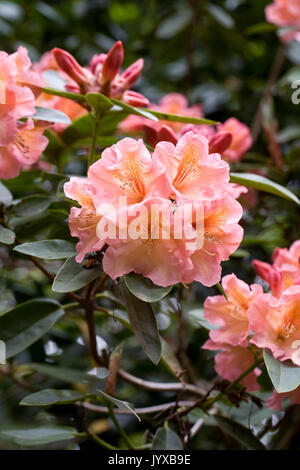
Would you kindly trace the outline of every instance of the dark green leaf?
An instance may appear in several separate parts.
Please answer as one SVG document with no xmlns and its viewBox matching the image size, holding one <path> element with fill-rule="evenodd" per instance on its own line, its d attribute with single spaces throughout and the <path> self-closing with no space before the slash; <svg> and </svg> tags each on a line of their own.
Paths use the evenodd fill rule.
<svg viewBox="0 0 300 470">
<path fill-rule="evenodd" d="M 145 302 L 157 302 L 164 298 L 171 290 L 173 286 L 165 287 L 167 288 L 157 286 L 149 279 L 145 278 L 141 275 L 137 274 L 129 274 L 124 276 L 125 282 L 127 287 L 130 291 L 134 295 Z"/>
<path fill-rule="evenodd" d="M 115 99 L 111 99 L 112 102 L 121 108 L 128 112 L 128 114 L 132 114 L 140 116 L 154 121 L 158 121 L 158 120 L 153 113 L 141 108 L 134 107 L 124 103 L 124 102 Z"/>
<path fill-rule="evenodd" d="M 70 99 L 76 101 L 85 101 L 85 96 L 80 94 L 64 91 L 50 88 L 46 87 L 44 87 L 42 91 L 48 94 L 62 97 Z"/>
<path fill-rule="evenodd" d="M 6 357 L 8 359 L 23 351 L 45 334 L 64 313 L 58 302 L 48 299 L 34 299 L 17 306 L 0 316 L 0 339 L 6 343 Z"/>
<path fill-rule="evenodd" d="M 262 176 L 256 174 L 246 173 L 230 173 L 230 182 L 239 184 L 254 188 L 255 189 L 267 192 L 273 194 L 300 204 L 300 200 L 291 191 L 276 183 Z"/>
<path fill-rule="evenodd" d="M 80 370 L 52 365 L 48 364 L 30 363 L 26 365 L 31 369 L 36 372 L 57 380 L 68 383 L 74 383 L 81 382 L 85 383 L 95 381 L 95 376 L 86 373 Z"/>
<path fill-rule="evenodd" d="M 168 428 L 168 429 L 160 427 L 157 431 L 154 437 L 152 449 L 155 450 L 183 450 L 183 446 L 181 441 L 179 437 L 175 432 Z"/>
<path fill-rule="evenodd" d="M 288 362 L 282 362 L 276 359 L 266 350 L 264 350 L 264 359 L 267 370 L 274 387 L 278 393 L 282 393 L 289 392 L 297 388 L 300 384 L 300 367 Z M 297 354 L 297 349 L 295 349 L 295 354 Z M 300 342 L 298 346 L 300 349 Z"/>
<path fill-rule="evenodd" d="M 11 193 L 0 181 L 0 203 L 5 205 L 8 206 L 12 203 L 13 198 Z"/>
<path fill-rule="evenodd" d="M 17 445 L 24 446 L 24 447 L 39 446 L 49 444 L 55 442 L 73 439 L 76 435 L 77 432 L 75 428 L 64 426 L 49 425 L 47 426 L 41 426 L 34 428 L 19 429 L 6 431 L 2 431 L 0 435 Z"/>
<path fill-rule="evenodd" d="M 107 110 L 110 109 L 113 105 L 112 101 L 105 96 L 105 95 L 98 93 L 87 93 L 85 97 L 86 97 L 86 100 L 91 107 L 96 111 L 100 111 L 102 113 Z"/>
<path fill-rule="evenodd" d="M 70 242 L 63 240 L 59 240 L 55 239 L 53 240 L 47 240 L 34 242 L 30 242 L 19 245 L 14 248 L 14 251 L 27 255 L 36 256 L 34 257 L 45 259 L 52 260 L 68 258 L 75 255 L 76 251 L 74 245 Z"/>
<path fill-rule="evenodd" d="M 184 116 L 175 114 L 165 113 L 157 111 L 151 110 L 149 110 L 151 109 L 147 110 L 148 114 L 155 116 L 160 120 L 175 122 L 191 123 L 198 124 L 203 124 L 214 125 L 219 123 L 217 122 L 212 120 L 190 116 Z M 144 108 L 143 111 L 147 111 Z"/>
<path fill-rule="evenodd" d="M 45 389 L 27 396 L 20 402 L 20 406 L 28 406 L 45 407 L 57 405 L 62 405 L 74 403 L 78 401 L 82 401 L 87 395 L 81 393 L 73 390 L 68 390 L 58 389 L 60 390 L 52 389 Z"/>
<path fill-rule="evenodd" d="M 123 290 L 129 316 L 132 327 L 145 353 L 154 364 L 158 364 L 161 356 L 161 343 L 154 312 L 150 304 L 139 299 L 134 295 L 124 286 Z"/>
<path fill-rule="evenodd" d="M 259 440 L 249 429 L 239 423 L 228 418 L 223 417 L 219 416 L 216 416 L 215 419 L 222 431 L 230 436 L 242 445 L 245 449 L 252 450 L 265 450 L 264 446 Z"/>
<path fill-rule="evenodd" d="M 116 398 L 109 395 L 108 395 L 101 390 L 98 390 L 98 392 L 101 396 L 102 397 L 104 402 L 109 402 L 116 406 L 121 410 L 125 410 L 128 411 L 128 410 L 137 417 L 139 421 L 141 421 L 139 417 L 135 412 L 134 408 L 131 404 L 126 401 L 121 400 L 117 399 Z"/>
<path fill-rule="evenodd" d="M 42 213 L 49 207 L 51 203 L 51 199 L 49 196 L 39 195 L 34 195 L 26 197 L 20 202 L 13 207 L 13 212 L 18 216 L 23 217 L 35 215 Z"/>
<path fill-rule="evenodd" d="M 55 109 L 39 107 L 37 105 L 35 114 L 31 117 L 36 120 L 40 120 L 57 123 L 70 124 L 71 122 L 70 118 L 67 115 L 61 111 Z"/>
<path fill-rule="evenodd" d="M 53 292 L 72 292 L 77 290 L 83 287 L 101 275 L 102 271 L 101 266 L 96 266 L 90 269 L 86 269 L 83 267 L 83 263 L 80 264 L 76 262 L 75 257 L 70 257 L 72 258 L 67 259 L 58 272 L 54 280 L 52 288 Z"/>
<path fill-rule="evenodd" d="M 1 225 L 0 226 L 0 242 L 6 244 L 10 245 L 14 243 L 15 239 L 15 235 L 14 232 L 9 229 L 6 228 Z"/>
</svg>

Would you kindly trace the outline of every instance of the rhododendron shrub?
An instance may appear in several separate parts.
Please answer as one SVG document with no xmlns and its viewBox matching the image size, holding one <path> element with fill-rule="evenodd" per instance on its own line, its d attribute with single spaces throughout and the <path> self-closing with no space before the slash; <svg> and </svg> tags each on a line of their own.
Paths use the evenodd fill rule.
<svg viewBox="0 0 300 470">
<path fill-rule="evenodd" d="M 181 86 L 171 77 L 177 67 L 168 64 L 168 77 L 164 90 L 150 82 L 156 58 L 144 55 L 144 41 L 118 40 L 125 33 L 113 26 L 114 41 L 99 33 L 96 45 L 83 54 L 74 34 L 66 40 L 49 41 L 48 50 L 32 62 L 25 45 L 12 52 L 0 51 L 0 382 L 4 401 L 17 400 L 18 411 L 0 419 L 0 449 L 6 440 L 9 446 L 70 448 L 70 441 L 82 449 L 178 450 L 208 447 L 215 448 L 263 449 L 276 447 L 282 421 L 299 413 L 300 397 L 300 261 L 299 202 L 298 150 L 291 145 L 291 135 L 300 136 L 294 129 L 280 131 L 271 97 L 283 94 L 286 76 L 276 84 L 282 55 L 278 54 L 264 93 L 260 88 L 265 81 L 253 76 L 263 48 L 250 39 L 241 62 L 236 57 L 216 68 L 216 76 L 228 67 L 247 68 L 247 88 L 256 83 L 252 107 L 253 123 L 241 109 L 238 97 L 243 84 L 230 73 L 224 83 L 224 95 L 213 83 L 204 89 L 194 71 L 196 62 L 211 60 L 195 50 L 186 51 L 187 83 Z M 283 31 L 284 47 L 299 35 L 299 1 L 276 1 L 266 7 L 266 20 L 288 30 Z M 229 33 L 231 21 L 214 6 L 206 19 L 203 4 L 203 14 L 207 21 L 223 18 L 221 27 Z M 163 23 L 155 32 L 155 41 L 169 39 L 168 23 Z M 249 36 L 276 29 L 262 23 L 246 30 Z M 109 10 L 111 18 L 122 14 L 124 8 Z M 218 44 L 219 30 L 215 28 L 214 44 Z M 263 93 L 255 114 L 255 99 Z M 206 433 L 213 433 L 213 442 L 206 440 Z M 197 28 L 191 25 L 191 37 Z M 293 55 L 294 41 L 288 55 Z"/>
</svg>

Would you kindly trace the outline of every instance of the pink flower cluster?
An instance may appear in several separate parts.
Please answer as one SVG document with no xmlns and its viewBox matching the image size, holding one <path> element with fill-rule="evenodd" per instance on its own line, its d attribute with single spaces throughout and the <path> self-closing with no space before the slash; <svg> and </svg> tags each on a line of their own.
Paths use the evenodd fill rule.
<svg viewBox="0 0 300 470">
<path fill-rule="evenodd" d="M 281 34 L 281 38 L 286 42 L 290 42 L 294 39 L 300 42 L 300 0 L 275 0 L 272 4 L 268 5 L 265 10 L 266 17 L 269 22 L 273 23 L 278 26 L 284 28 Z"/>
<path fill-rule="evenodd" d="M 235 200 L 236 192 L 229 183 L 229 165 L 217 154 L 209 153 L 209 142 L 205 137 L 188 131 L 178 141 L 176 145 L 169 142 L 161 142 L 157 144 L 152 155 L 141 140 L 125 138 L 102 153 L 102 158 L 92 165 L 89 169 L 87 178 L 72 178 L 65 186 L 65 194 L 79 203 L 81 208 L 72 208 L 69 221 L 72 235 L 80 238 L 77 247 L 77 261 L 80 262 L 89 251 L 98 251 L 105 248 L 103 263 L 104 271 L 113 279 L 131 272 L 140 273 L 160 286 L 168 286 L 179 282 L 188 283 L 196 280 L 207 286 L 212 286 L 219 281 L 221 274 L 221 261 L 228 259 L 229 255 L 235 251 L 241 242 L 243 231 L 238 223 L 242 215 L 242 209 L 239 203 Z M 119 220 L 121 210 L 131 222 L 138 224 L 143 210 L 157 204 L 168 218 L 172 228 L 177 211 L 185 205 L 192 202 L 195 212 L 199 206 L 203 212 L 204 238 L 202 248 L 188 249 L 185 238 L 178 239 L 172 229 L 168 237 L 164 236 L 164 228 L 162 222 L 158 222 L 158 237 L 154 240 L 150 234 L 151 216 L 146 219 L 147 234 L 136 238 L 127 231 L 124 237 L 120 235 L 124 227 L 118 226 L 118 234 L 116 239 L 105 238 L 100 230 L 100 226 L 109 221 Z M 193 212 L 189 228 L 192 239 L 197 237 L 197 228 Z M 126 196 L 126 205 L 120 209 L 119 200 Z M 109 204 L 109 210 L 105 211 L 105 204 Z"/>
<path fill-rule="evenodd" d="M 143 59 L 139 59 L 130 66 L 122 73 L 119 72 L 124 58 L 124 49 L 121 41 L 117 41 L 107 54 L 97 54 L 92 57 L 89 67 L 82 67 L 70 53 L 59 48 L 54 48 L 52 53 L 60 70 L 64 72 L 68 77 L 70 82 L 66 84 L 66 90 L 76 93 L 85 93 L 90 92 L 101 93 L 111 98 L 117 99 L 134 106 L 146 106 L 150 103 L 144 96 L 130 89 L 138 78 L 142 70 L 144 63 Z"/>
<path fill-rule="evenodd" d="M 48 141 L 43 135 L 44 129 L 39 125 L 35 124 L 33 120 L 29 118 L 25 121 L 23 118 L 34 115 L 36 102 L 34 93 L 44 85 L 38 74 L 30 70 L 31 68 L 31 62 L 25 48 L 20 47 L 16 53 L 9 55 L 6 52 L 0 51 L 0 116 L 1 120 L 0 137 L 0 178 L 6 179 L 15 177 L 19 174 L 20 169 L 27 168 L 36 162 L 47 145 Z"/>
<path fill-rule="evenodd" d="M 229 302 L 222 296 L 208 297 L 204 304 L 204 315 L 209 323 L 218 327 L 218 329 L 210 331 L 210 338 L 204 345 L 205 349 L 221 351 L 215 357 L 215 368 L 219 375 L 229 380 L 235 380 L 245 368 L 250 367 L 254 360 L 254 353 L 265 348 L 269 350 L 275 358 L 281 361 L 288 360 L 300 367 L 300 239 L 292 244 L 289 250 L 277 248 L 274 253 L 272 265 L 255 259 L 254 264 L 257 273 L 270 285 L 271 293 L 264 293 L 261 286 L 256 284 L 249 286 L 233 274 L 225 276 L 221 282 Z M 284 396 L 290 396 L 293 403 L 300 403 L 299 389 L 279 396 L 275 391 L 268 404 L 277 408 Z M 255 369 L 241 382 L 250 390 L 258 389 L 256 378 L 260 374 L 260 369 Z"/>
<path fill-rule="evenodd" d="M 235 118 L 230 118 L 226 121 L 215 128 L 213 126 L 188 124 L 161 120 L 157 122 L 153 122 L 144 118 L 132 115 L 123 121 L 120 126 L 120 132 L 140 134 L 144 132 L 147 142 L 154 147 L 159 141 L 168 141 L 176 144 L 179 138 L 186 132 L 192 131 L 206 137 L 209 141 L 209 149 L 211 153 L 220 153 L 224 159 L 231 163 L 240 160 L 252 145 L 252 139 L 249 128 L 244 124 Z M 166 95 L 160 100 L 159 105 L 151 104 L 148 109 L 164 113 L 203 118 L 202 109 L 200 105 L 196 105 L 189 107 L 187 100 L 183 95 L 176 93 L 171 93 Z"/>
</svg>

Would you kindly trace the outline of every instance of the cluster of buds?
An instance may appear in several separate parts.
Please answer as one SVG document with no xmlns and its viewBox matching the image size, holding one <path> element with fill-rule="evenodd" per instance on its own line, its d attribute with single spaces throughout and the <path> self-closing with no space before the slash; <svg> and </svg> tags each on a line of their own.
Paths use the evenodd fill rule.
<svg viewBox="0 0 300 470">
<path fill-rule="evenodd" d="M 220 131 L 214 135 L 211 135 L 211 131 L 208 136 L 202 129 L 209 126 L 186 126 L 183 133 L 184 133 L 190 130 L 196 133 L 203 135 L 208 138 L 209 142 L 209 153 L 218 153 L 223 154 L 230 146 L 232 142 L 233 137 L 231 132 L 224 132 Z M 172 128 L 164 124 L 160 127 L 156 127 L 152 124 L 144 124 L 144 129 L 147 142 L 152 146 L 155 147 L 156 144 L 161 141 L 167 141 L 172 143 L 176 145 L 178 138 L 176 134 Z"/>
<path fill-rule="evenodd" d="M 89 67 L 82 67 L 71 54 L 64 50 L 59 48 L 55 48 L 51 51 L 60 69 L 69 76 L 72 81 L 66 84 L 66 89 L 71 92 L 80 93 L 94 92 L 101 93 L 110 98 L 118 99 L 132 106 L 148 106 L 149 102 L 147 98 L 137 92 L 130 90 L 131 86 L 136 82 L 142 70 L 144 63 L 143 59 L 139 59 L 130 66 L 122 73 L 120 73 L 121 66 L 124 58 L 124 49 L 121 41 L 117 41 L 107 54 L 98 54 L 93 56 L 91 61 Z"/>
</svg>

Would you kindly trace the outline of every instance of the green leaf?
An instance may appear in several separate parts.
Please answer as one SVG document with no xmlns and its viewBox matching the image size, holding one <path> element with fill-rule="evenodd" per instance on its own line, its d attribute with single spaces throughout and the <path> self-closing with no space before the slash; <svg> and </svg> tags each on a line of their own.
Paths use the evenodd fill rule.
<svg viewBox="0 0 300 470">
<path fill-rule="evenodd" d="M 56 70 L 50 69 L 49 70 L 45 70 L 42 74 L 43 77 L 51 89 L 54 89 L 65 92 L 65 86 L 66 80 L 61 77 Z"/>
<path fill-rule="evenodd" d="M 24 198 L 17 204 L 13 207 L 13 211 L 17 216 L 24 217 L 28 216 L 35 215 L 45 212 L 48 207 L 49 207 L 51 203 L 51 199 L 49 196 L 39 195 L 33 195 Z"/>
<path fill-rule="evenodd" d="M 68 92 L 46 87 L 45 87 L 41 90 L 44 92 L 48 94 L 62 97 L 70 99 L 76 101 L 84 101 L 86 100 L 85 96 L 77 93 Z"/>
<path fill-rule="evenodd" d="M 270 193 L 300 204 L 298 197 L 289 190 L 278 184 L 262 176 L 254 174 L 248 173 L 230 173 L 230 182 L 239 184 L 247 186 L 252 188 Z"/>
<path fill-rule="evenodd" d="M 213 4 L 209 4 L 207 7 L 208 10 L 215 20 L 224 27 L 228 29 L 232 29 L 235 25 L 233 18 L 222 8 L 218 6 Z"/>
<path fill-rule="evenodd" d="M 27 255 L 35 256 L 35 257 L 44 259 L 53 260 L 68 258 L 75 255 L 76 251 L 74 245 L 70 242 L 63 240 L 54 239 L 52 240 L 47 240 L 34 242 L 30 242 L 19 245 L 14 248 L 14 251 Z"/>
<path fill-rule="evenodd" d="M 150 109 L 146 111 L 153 116 L 155 116 L 160 120 L 175 122 L 191 123 L 198 124 L 203 124 L 214 125 L 219 123 L 216 121 L 210 120 L 208 119 L 189 116 L 185 116 L 174 114 L 159 112 Z M 145 111 L 147 110 L 143 108 L 141 110 Z"/>
<path fill-rule="evenodd" d="M 129 113 L 127 114 L 132 114 L 140 116 L 154 121 L 158 121 L 157 117 L 151 112 L 145 109 L 141 108 L 137 108 L 124 103 L 121 101 L 115 99 L 111 99 L 112 102 L 123 109 Z"/>
<path fill-rule="evenodd" d="M 124 286 L 123 290 L 127 308 L 130 321 L 133 329 L 145 353 L 154 364 L 158 364 L 161 356 L 161 345 L 160 338 L 157 326 L 155 314 L 150 303 L 141 300 L 134 295 Z"/>
<path fill-rule="evenodd" d="M 73 123 L 64 130 L 61 135 L 62 139 L 66 144 L 70 145 L 77 141 L 86 137 L 91 137 L 93 126 L 93 118 L 91 114 L 87 114 L 73 121 Z"/>
<path fill-rule="evenodd" d="M 221 429 L 224 433 L 230 436 L 238 442 L 245 448 L 249 450 L 266 450 L 263 444 L 259 440 L 258 438 L 254 436 L 252 432 L 246 427 L 237 422 L 225 417 L 217 416 L 214 418 Z"/>
<path fill-rule="evenodd" d="M 137 417 L 140 422 L 141 420 L 134 410 L 134 408 L 129 402 L 117 399 L 105 393 L 101 390 L 99 388 L 98 392 L 101 396 L 103 399 L 104 403 L 110 402 L 111 403 L 121 410 L 125 410 L 128 411 L 128 410 Z"/>
<path fill-rule="evenodd" d="M 300 367 L 288 362 L 282 362 L 276 359 L 266 350 L 264 350 L 263 354 L 266 367 L 270 378 L 275 388 L 278 393 L 284 393 L 289 392 L 297 388 L 300 384 Z"/>
<path fill-rule="evenodd" d="M 6 228 L 0 225 L 0 242 L 6 244 L 10 245 L 14 243 L 15 239 L 15 233 L 9 229 Z"/>
<path fill-rule="evenodd" d="M 171 290 L 173 286 L 166 287 L 166 288 L 155 285 L 151 280 L 144 277 L 138 274 L 129 274 L 124 276 L 124 279 L 127 287 L 130 291 L 134 295 L 141 300 L 145 302 L 157 302 L 164 298 Z"/>
<path fill-rule="evenodd" d="M 187 8 L 187 5 L 185 5 L 185 9 L 177 12 L 167 17 L 167 18 L 160 22 L 158 27 L 156 31 L 156 37 L 163 40 L 170 39 L 183 30 L 188 26 L 191 21 L 193 17 L 193 13 L 191 9 Z"/>
<path fill-rule="evenodd" d="M 19 429 L 6 431 L 2 431 L 0 435 L 17 445 L 24 446 L 24 447 L 39 446 L 55 442 L 73 439 L 77 433 L 76 429 L 72 427 L 51 425 L 46 426 L 41 426 L 34 428 Z"/>
<path fill-rule="evenodd" d="M 24 398 L 19 404 L 22 406 L 28 406 L 45 407 L 57 405 L 64 405 L 74 403 L 78 401 L 82 401 L 88 395 L 72 390 L 68 390 L 58 389 L 60 390 L 52 389 L 45 389 L 38 392 L 29 395 Z"/>
<path fill-rule="evenodd" d="M 85 383 L 92 382 L 96 380 L 95 376 L 86 373 L 80 370 L 53 365 L 47 364 L 34 363 L 26 364 L 30 369 L 36 372 L 57 380 L 68 383 L 76 383 L 81 382 Z"/>
<path fill-rule="evenodd" d="M 99 266 L 96 266 L 91 269 L 86 269 L 83 267 L 83 263 L 80 264 L 76 262 L 75 257 L 72 257 L 67 259 L 58 272 L 54 280 L 52 288 L 53 292 L 60 292 L 64 293 L 68 292 L 72 292 L 80 289 L 101 275 L 103 269 Z"/>
<path fill-rule="evenodd" d="M 183 446 L 181 441 L 179 437 L 175 432 L 170 429 L 166 429 L 161 427 L 157 431 L 154 437 L 152 448 L 152 450 L 183 450 Z"/>
<path fill-rule="evenodd" d="M 66 114 L 61 111 L 55 109 L 49 108 L 45 108 L 36 106 L 36 113 L 32 116 L 32 119 L 39 120 L 47 121 L 51 122 L 67 124 L 71 124 L 71 120 L 70 119 Z"/>
<path fill-rule="evenodd" d="M 4 204 L 4 205 L 8 206 L 12 203 L 13 199 L 13 197 L 10 191 L 0 182 L 0 204 Z"/>
<path fill-rule="evenodd" d="M 228 301 L 227 295 L 226 294 L 221 284 L 219 283 L 218 283 L 214 286 L 218 289 L 221 294 L 222 295 L 224 296 L 227 301 Z"/>
<path fill-rule="evenodd" d="M 59 303 L 50 299 L 34 299 L 17 306 L 0 316 L 0 339 L 6 343 L 6 358 L 8 359 L 23 351 L 40 338 L 50 329 L 59 318 L 63 316 L 64 312 L 60 307 Z"/>
<path fill-rule="evenodd" d="M 99 93 L 87 93 L 85 96 L 88 103 L 94 110 L 99 111 L 102 113 L 107 110 L 111 108 L 113 106 L 113 102 L 104 95 Z"/>
</svg>

